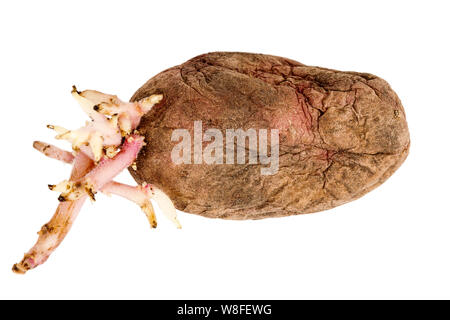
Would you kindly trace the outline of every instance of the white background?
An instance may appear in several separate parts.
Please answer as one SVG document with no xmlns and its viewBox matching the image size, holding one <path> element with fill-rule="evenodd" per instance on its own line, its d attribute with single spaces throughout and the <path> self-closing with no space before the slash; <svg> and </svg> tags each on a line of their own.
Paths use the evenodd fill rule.
<svg viewBox="0 0 450 320">
<path fill-rule="evenodd" d="M 0 298 L 236 298 L 263 299 L 367 298 L 450 298 L 450 211 L 448 207 L 449 153 L 449 10 L 447 1 L 325 1 L 275 1 L 185 1 L 181 2 L 107 1 L 5 1 L 0 4 L 0 59 L 1 133 L 0 292 Z M 183 230 L 177 230 L 159 213 L 159 228 L 151 231 L 145 217 L 137 206 L 122 199 L 99 195 L 96 204 L 87 203 L 64 242 L 45 264 L 23 276 L 12 274 L 11 268 L 34 243 L 41 225 L 49 220 L 57 205 L 56 194 L 47 190 L 47 184 L 59 182 L 69 176 L 70 167 L 44 157 L 31 148 L 33 139 L 54 142 L 53 133 L 44 127 L 48 122 L 75 129 L 87 120 L 70 95 L 71 85 L 113 93 L 126 100 L 149 78 L 161 71 L 202 53 L 221 50 L 265 53 L 288 57 L 309 65 L 373 73 L 387 79 L 403 101 L 411 133 L 411 152 L 405 163 L 386 183 L 357 201 L 322 213 L 258 221 L 221 221 L 180 213 Z M 123 173 L 118 180 L 134 183 L 128 173 Z"/>
</svg>

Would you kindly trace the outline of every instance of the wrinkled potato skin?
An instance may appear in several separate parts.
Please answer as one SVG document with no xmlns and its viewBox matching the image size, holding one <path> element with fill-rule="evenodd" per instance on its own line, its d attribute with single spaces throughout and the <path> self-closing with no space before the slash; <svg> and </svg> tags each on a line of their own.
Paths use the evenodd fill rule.
<svg viewBox="0 0 450 320">
<path fill-rule="evenodd" d="M 286 58 L 260 54 L 217 52 L 198 56 L 181 65 L 166 70 L 149 80 L 130 99 L 135 101 L 156 93 L 162 93 L 165 99 L 144 116 L 138 129 L 140 133 L 145 135 L 147 144 L 137 158 L 137 171 L 129 170 L 138 183 L 146 182 L 154 184 L 168 194 L 179 210 L 208 217 L 235 219 L 255 219 L 315 212 L 332 208 L 360 197 L 385 181 L 400 166 L 407 156 L 410 142 L 404 110 L 399 99 L 387 82 L 371 74 L 338 71 L 317 67 L 310 67 Z M 170 153 L 177 142 L 170 142 L 173 129 L 186 128 L 193 132 L 193 120 L 203 120 L 203 130 L 210 128 L 226 129 L 279 128 L 280 137 L 279 172 L 274 175 L 260 175 L 260 165 L 215 165 L 173 164 Z"/>
</svg>

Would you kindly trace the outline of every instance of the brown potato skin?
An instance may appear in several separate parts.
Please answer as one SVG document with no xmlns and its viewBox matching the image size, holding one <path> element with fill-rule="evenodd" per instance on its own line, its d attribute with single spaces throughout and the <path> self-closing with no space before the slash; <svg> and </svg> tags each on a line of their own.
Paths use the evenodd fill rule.
<svg viewBox="0 0 450 320">
<path fill-rule="evenodd" d="M 386 81 L 368 73 L 344 72 L 317 67 L 310 67 L 289 59 L 268 55 L 231 52 L 215 52 L 198 56 L 180 65 L 161 72 L 146 83 L 131 97 L 132 102 L 156 93 L 163 93 L 164 99 L 143 117 L 138 129 L 145 136 L 147 144 L 137 157 L 137 171 L 129 170 L 138 183 L 149 182 L 166 192 L 179 210 L 208 217 L 234 219 L 256 219 L 322 211 L 356 199 L 383 183 L 403 162 L 408 155 L 410 140 L 404 110 L 398 97 Z M 217 165 L 173 164 L 170 154 L 176 142 L 171 142 L 172 129 L 187 128 L 192 132 L 194 120 L 203 120 L 203 130 L 210 128 L 227 129 L 278 128 L 280 133 L 279 172 L 274 175 L 260 175 L 260 165 Z"/>
</svg>

